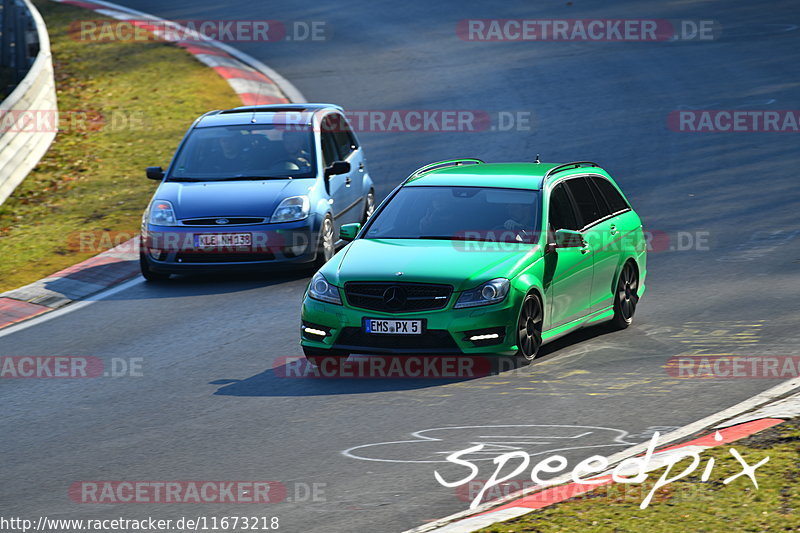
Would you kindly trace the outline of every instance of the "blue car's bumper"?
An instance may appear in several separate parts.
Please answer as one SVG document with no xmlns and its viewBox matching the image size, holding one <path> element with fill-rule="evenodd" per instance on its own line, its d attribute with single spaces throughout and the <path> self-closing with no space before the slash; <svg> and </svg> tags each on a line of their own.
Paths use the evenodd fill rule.
<svg viewBox="0 0 800 533">
<path fill-rule="evenodd" d="M 142 229 L 141 252 L 146 258 L 151 270 L 161 273 L 183 273 L 224 271 L 237 270 L 256 271 L 295 264 L 306 264 L 314 261 L 317 255 L 319 232 L 317 217 L 313 216 L 301 221 L 275 224 L 240 225 L 224 227 L 190 226 L 158 226 L 147 224 Z M 199 236 L 210 234 L 249 234 L 251 245 L 237 246 L 203 247 L 198 243 Z"/>
</svg>

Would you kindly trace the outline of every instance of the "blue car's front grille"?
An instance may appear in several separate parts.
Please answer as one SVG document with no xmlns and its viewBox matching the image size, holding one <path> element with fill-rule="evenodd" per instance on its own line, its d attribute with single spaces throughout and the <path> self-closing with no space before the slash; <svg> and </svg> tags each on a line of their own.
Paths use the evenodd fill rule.
<svg viewBox="0 0 800 533">
<path fill-rule="evenodd" d="M 233 225 L 240 225 L 259 224 L 264 223 L 265 218 L 261 217 L 211 217 L 209 218 L 186 219 L 181 221 L 183 225 L 198 226 L 208 226 L 223 227 Z"/>
<path fill-rule="evenodd" d="M 379 282 L 349 282 L 344 285 L 346 299 L 350 305 L 365 309 L 387 312 L 406 312 L 436 310 L 446 307 L 452 293 L 452 287 L 448 285 L 415 283 Z"/>
</svg>

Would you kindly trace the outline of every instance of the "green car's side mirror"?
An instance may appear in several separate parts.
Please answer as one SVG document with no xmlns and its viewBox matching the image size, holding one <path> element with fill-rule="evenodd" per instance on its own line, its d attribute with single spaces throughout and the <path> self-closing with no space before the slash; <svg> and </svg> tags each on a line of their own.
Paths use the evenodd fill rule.
<svg viewBox="0 0 800 533">
<path fill-rule="evenodd" d="M 560 229 L 555 232 L 556 248 L 582 247 L 584 244 L 584 240 L 582 235 L 580 232 L 566 229 Z"/>
<path fill-rule="evenodd" d="M 354 240 L 361 228 L 361 223 L 352 223 L 341 226 L 340 231 L 340 239 L 344 241 L 350 241 Z"/>
</svg>

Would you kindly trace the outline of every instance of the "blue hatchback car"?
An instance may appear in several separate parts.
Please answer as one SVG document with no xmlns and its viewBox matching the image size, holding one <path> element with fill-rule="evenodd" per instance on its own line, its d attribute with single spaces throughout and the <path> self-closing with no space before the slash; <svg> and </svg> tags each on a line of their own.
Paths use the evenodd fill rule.
<svg viewBox="0 0 800 533">
<path fill-rule="evenodd" d="M 143 216 L 140 254 L 141 272 L 147 280 L 165 280 L 170 274 L 229 270 L 259 270 L 282 264 L 321 265 L 335 253 L 340 225 L 365 221 L 374 209 L 374 190 L 362 149 L 341 108 L 330 104 L 296 104 L 241 107 L 204 114 L 191 125 L 168 168 L 148 167 L 147 177 L 161 182 Z"/>
</svg>

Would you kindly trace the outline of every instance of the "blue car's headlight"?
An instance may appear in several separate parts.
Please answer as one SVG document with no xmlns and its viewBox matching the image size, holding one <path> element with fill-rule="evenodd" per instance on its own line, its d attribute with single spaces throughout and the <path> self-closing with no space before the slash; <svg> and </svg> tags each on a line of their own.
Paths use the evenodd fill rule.
<svg viewBox="0 0 800 533">
<path fill-rule="evenodd" d="M 308 289 L 308 296 L 314 299 L 339 305 L 342 305 L 340 294 L 338 288 L 330 284 L 322 274 L 318 272 L 313 277 Z"/>
<path fill-rule="evenodd" d="M 150 205 L 148 219 L 150 224 L 162 226 L 173 226 L 177 225 L 177 221 L 173 207 L 169 201 L 163 200 L 153 200 Z"/>
<path fill-rule="evenodd" d="M 309 214 L 310 204 L 308 196 L 304 195 L 286 198 L 281 202 L 275 210 L 270 220 L 272 223 L 298 221 L 307 218 Z"/>
<path fill-rule="evenodd" d="M 496 278 L 482 284 L 475 288 L 462 292 L 454 307 L 457 308 L 464 308 L 480 306 L 498 303 L 504 300 L 509 291 L 510 283 L 508 279 L 504 278 Z"/>
</svg>

